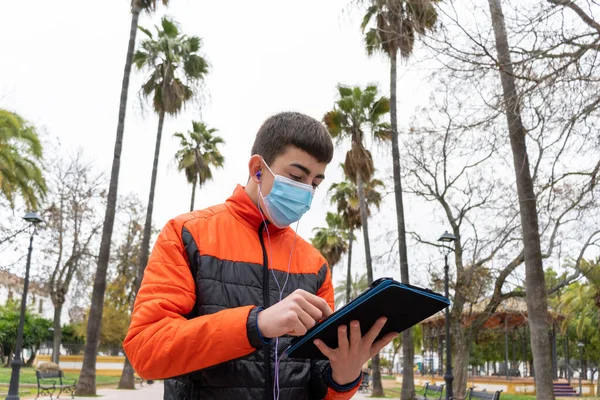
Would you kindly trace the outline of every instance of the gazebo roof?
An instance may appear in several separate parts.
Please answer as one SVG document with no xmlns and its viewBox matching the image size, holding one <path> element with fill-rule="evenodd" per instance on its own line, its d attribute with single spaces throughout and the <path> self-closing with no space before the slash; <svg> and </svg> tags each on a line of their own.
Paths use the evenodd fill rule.
<svg viewBox="0 0 600 400">
<path fill-rule="evenodd" d="M 497 329 L 506 327 L 511 328 L 519 327 L 527 323 L 527 306 L 524 298 L 510 298 L 503 301 L 489 317 L 483 326 L 483 329 Z M 489 298 L 465 308 L 462 317 L 462 324 L 466 326 L 470 325 L 476 318 L 484 312 L 489 303 Z M 439 312 L 421 322 L 421 324 L 432 328 L 437 328 L 442 327 L 445 323 L 445 316 L 444 312 Z M 550 317 L 554 322 L 565 318 L 549 306 Z"/>
</svg>

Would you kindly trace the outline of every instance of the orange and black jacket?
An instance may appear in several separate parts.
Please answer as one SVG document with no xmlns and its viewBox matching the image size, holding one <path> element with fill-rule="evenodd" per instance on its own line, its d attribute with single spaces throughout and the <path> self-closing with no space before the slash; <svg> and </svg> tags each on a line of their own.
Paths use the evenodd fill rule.
<svg viewBox="0 0 600 400">
<path fill-rule="evenodd" d="M 136 300 L 131 322 L 124 344 L 124 349 L 136 372 L 145 379 L 165 379 L 165 400 L 202 399 L 273 399 L 275 370 L 275 340 L 262 339 L 257 326 L 257 316 L 260 311 L 279 301 L 279 284 L 285 297 L 299 288 L 326 299 L 333 309 L 333 290 L 330 272 L 325 260 L 318 251 L 296 235 L 291 228 L 281 229 L 265 223 L 259 211 L 242 187 L 238 186 L 226 203 L 180 216 L 169 221 L 160 234 L 154 247 Z M 322 399 L 335 400 L 350 399 L 358 387 L 360 378 L 350 385 L 339 386 L 331 378 L 331 370 L 327 361 L 283 358 L 279 366 L 279 399 Z M 278 355 L 290 345 L 291 337 L 285 336 L 279 339 Z"/>
</svg>

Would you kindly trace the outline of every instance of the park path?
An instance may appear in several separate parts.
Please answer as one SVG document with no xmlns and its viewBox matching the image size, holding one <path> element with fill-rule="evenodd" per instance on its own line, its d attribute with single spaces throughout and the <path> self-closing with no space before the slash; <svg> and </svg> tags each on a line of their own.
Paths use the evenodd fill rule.
<svg viewBox="0 0 600 400">
<path fill-rule="evenodd" d="M 146 385 L 142 387 L 137 386 L 137 390 L 127 390 L 109 389 L 99 388 L 97 391 L 98 395 L 101 396 L 102 400 L 163 400 L 163 385 L 161 382 L 157 382 L 150 386 Z M 365 400 L 368 398 L 360 394 L 356 394 L 351 400 Z"/>
<path fill-rule="evenodd" d="M 137 390 L 124 390 L 99 388 L 97 392 L 99 396 L 101 396 L 102 400 L 163 400 L 163 386 L 162 382 L 157 382 L 150 386 L 146 385 L 142 387 L 137 386 Z M 373 399 L 366 395 L 358 393 L 351 400 L 362 400 Z M 591 400 L 598 399 L 596 398 L 588 398 Z M 69 398 L 67 395 L 65 399 Z M 35 397 L 34 395 L 31 399 Z"/>
</svg>

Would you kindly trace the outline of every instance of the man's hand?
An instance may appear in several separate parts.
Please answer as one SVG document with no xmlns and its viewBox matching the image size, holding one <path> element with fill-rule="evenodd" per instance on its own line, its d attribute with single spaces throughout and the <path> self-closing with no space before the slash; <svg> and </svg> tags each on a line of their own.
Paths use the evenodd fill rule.
<svg viewBox="0 0 600 400">
<path fill-rule="evenodd" d="M 350 322 L 350 339 L 348 339 L 347 326 L 343 325 L 338 328 L 338 349 L 330 349 L 325 343 L 318 339 L 313 342 L 325 356 L 329 358 L 332 371 L 332 377 L 335 382 L 340 385 L 346 385 L 356 380 L 360 375 L 363 365 L 396 337 L 399 334 L 394 332 L 388 334 L 376 342 L 374 342 L 388 319 L 380 318 L 366 334 L 362 338 L 358 320 Z"/>
<path fill-rule="evenodd" d="M 262 311 L 258 315 L 258 327 L 261 334 L 264 338 L 274 338 L 289 334 L 289 335 L 302 336 L 320 320 L 326 317 L 333 313 L 326 300 L 318 296 L 309 293 L 303 290 L 298 289 L 280 302 Z"/>
</svg>

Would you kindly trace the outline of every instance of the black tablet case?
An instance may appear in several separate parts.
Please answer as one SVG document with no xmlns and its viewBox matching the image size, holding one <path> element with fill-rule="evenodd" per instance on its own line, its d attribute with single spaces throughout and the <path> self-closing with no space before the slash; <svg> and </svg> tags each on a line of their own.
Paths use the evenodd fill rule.
<svg viewBox="0 0 600 400">
<path fill-rule="evenodd" d="M 382 337 L 391 332 L 401 332 L 407 329 L 447 307 L 450 303 L 448 299 L 430 290 L 404 284 L 388 279 L 380 279 L 372 284 L 371 288 L 349 303 L 310 329 L 304 336 L 294 338 L 287 352 L 288 357 L 293 358 L 318 359 L 327 359 L 315 345 L 313 341 L 318 338 L 331 348 L 338 348 L 338 335 L 337 328 L 341 325 L 347 325 L 354 320 L 359 320 L 362 336 L 366 333 L 380 317 L 387 316 L 387 321 L 377 339 Z M 376 289 L 378 285 L 383 283 L 387 286 L 364 302 L 363 298 L 370 292 Z M 314 333 L 318 328 L 330 320 L 334 321 L 318 333 Z M 356 303 L 360 303 L 354 309 L 350 310 Z M 304 341 L 304 343 L 297 345 L 300 341 Z"/>
</svg>

